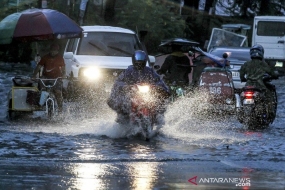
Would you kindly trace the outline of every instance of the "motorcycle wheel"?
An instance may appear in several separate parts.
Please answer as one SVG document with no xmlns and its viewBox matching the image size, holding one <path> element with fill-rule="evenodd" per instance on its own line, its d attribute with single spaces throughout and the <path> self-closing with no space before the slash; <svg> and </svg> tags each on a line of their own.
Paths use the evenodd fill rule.
<svg viewBox="0 0 285 190">
<path fill-rule="evenodd" d="M 141 123 L 140 122 L 141 126 L 143 137 L 145 141 L 149 141 L 151 137 L 151 135 L 153 131 L 153 117 L 152 119 L 150 115 L 149 117 L 143 119 Z"/>
<path fill-rule="evenodd" d="M 253 105 L 246 105 L 248 106 L 243 106 L 243 121 L 244 123 L 250 130 L 256 128 L 254 127 L 258 126 L 258 123 L 256 122 L 254 109 Z"/>
<path fill-rule="evenodd" d="M 15 119 L 16 117 L 16 112 L 14 111 L 12 111 L 12 99 L 10 99 L 9 102 L 8 111 L 7 115 L 7 119 L 11 121 Z"/>
<path fill-rule="evenodd" d="M 275 121 L 276 116 L 278 103 L 277 94 L 276 90 L 275 89 L 272 93 L 273 93 L 274 100 L 273 105 L 274 113 L 274 117 L 273 115 L 271 119 L 270 117 L 270 121 L 272 121 L 269 123 L 273 123 L 274 119 Z"/>
<path fill-rule="evenodd" d="M 53 116 L 54 112 L 53 107 L 53 105 L 51 101 L 48 101 L 47 104 L 47 111 L 48 111 L 47 115 L 49 120 L 51 120 Z"/>
</svg>

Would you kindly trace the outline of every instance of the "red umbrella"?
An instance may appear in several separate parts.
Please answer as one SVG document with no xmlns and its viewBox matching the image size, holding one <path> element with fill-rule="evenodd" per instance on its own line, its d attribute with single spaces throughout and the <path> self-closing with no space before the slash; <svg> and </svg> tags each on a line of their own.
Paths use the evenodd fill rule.
<svg viewBox="0 0 285 190">
<path fill-rule="evenodd" d="M 22 41 L 31 41 L 52 40 L 59 39 L 76 38 L 81 37 L 82 32 L 82 28 L 70 18 L 64 14 L 55 10 L 49 9 L 29 9 L 18 13 L 14 13 L 10 15 L 3 19 L 0 23 L 0 44 L 10 44 L 13 40 Z"/>
</svg>

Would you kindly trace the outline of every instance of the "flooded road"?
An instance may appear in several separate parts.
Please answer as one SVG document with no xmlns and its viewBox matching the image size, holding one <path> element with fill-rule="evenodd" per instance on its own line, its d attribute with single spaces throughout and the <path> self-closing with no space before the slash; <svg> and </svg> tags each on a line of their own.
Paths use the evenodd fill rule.
<svg viewBox="0 0 285 190">
<path fill-rule="evenodd" d="M 69 102 L 65 104 L 65 116 L 57 121 L 48 121 L 44 119 L 28 118 L 22 118 L 12 122 L 6 120 L 6 94 L 11 85 L 11 77 L 18 74 L 27 75 L 30 69 L 16 68 L 10 69 L 6 67 L 0 71 L 0 114 L 0 189 L 80 189 L 96 190 L 101 189 L 135 189 L 140 190 L 153 189 L 157 190 L 176 189 L 285 189 L 285 94 L 284 77 L 275 82 L 278 91 L 279 103 L 277 117 L 274 123 L 268 129 L 250 131 L 237 122 L 233 115 L 201 117 L 192 114 L 197 111 L 192 105 L 198 103 L 192 99 L 184 99 L 169 107 L 166 116 L 166 126 L 161 129 L 160 133 L 148 142 L 143 141 L 138 138 L 127 138 L 128 134 L 127 130 L 114 122 L 115 114 L 103 103 L 95 109 L 78 107 Z"/>
</svg>

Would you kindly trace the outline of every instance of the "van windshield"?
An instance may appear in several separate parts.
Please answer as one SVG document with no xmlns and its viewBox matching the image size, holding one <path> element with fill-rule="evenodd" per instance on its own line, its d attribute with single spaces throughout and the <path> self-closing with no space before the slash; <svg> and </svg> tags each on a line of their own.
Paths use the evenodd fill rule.
<svg viewBox="0 0 285 190">
<path fill-rule="evenodd" d="M 112 32 L 84 32 L 78 48 L 77 54 L 79 55 L 83 55 L 106 56 L 114 56 L 131 57 L 133 54 L 135 50 L 143 49 L 142 48 L 136 35 L 135 34 L 131 34 Z"/>
</svg>

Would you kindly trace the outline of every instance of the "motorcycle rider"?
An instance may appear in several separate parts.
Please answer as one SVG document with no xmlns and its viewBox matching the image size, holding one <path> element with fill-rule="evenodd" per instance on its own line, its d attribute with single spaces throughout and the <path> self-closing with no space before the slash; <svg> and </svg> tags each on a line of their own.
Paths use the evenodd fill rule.
<svg viewBox="0 0 285 190">
<path fill-rule="evenodd" d="M 250 52 L 251 60 L 246 62 L 241 66 L 240 71 L 240 78 L 241 82 L 246 82 L 245 86 L 254 86 L 260 89 L 265 91 L 265 95 L 268 103 L 268 107 L 271 115 L 275 115 L 275 113 L 273 109 L 273 97 L 271 92 L 268 86 L 264 85 L 263 78 L 266 73 L 270 75 L 273 79 L 278 79 L 278 74 L 276 74 L 272 68 L 264 61 L 264 49 L 261 45 L 257 44 L 253 46 L 252 46 L 250 50 Z"/>
<path fill-rule="evenodd" d="M 160 69 L 156 72 L 160 75 L 163 74 L 165 75 L 164 79 L 168 84 L 173 85 L 177 85 L 179 84 L 183 86 L 189 84 L 189 79 L 188 74 L 191 73 L 192 68 L 191 70 L 190 60 L 187 55 L 184 54 L 181 50 L 181 45 L 172 44 L 172 53 L 166 57 L 166 58 Z"/>
<path fill-rule="evenodd" d="M 170 95 L 169 89 L 164 82 L 160 78 L 158 74 L 151 68 L 146 66 L 147 56 L 145 52 L 141 50 L 136 50 L 132 56 L 132 65 L 130 66 L 123 72 L 119 75 L 114 84 L 111 91 L 111 94 L 107 102 L 110 108 L 117 112 L 117 122 L 122 124 L 126 124 L 129 120 L 130 102 L 130 98 L 129 94 L 133 89 L 134 85 L 140 83 L 146 83 L 151 85 L 155 85 L 159 93 L 162 97 L 161 101 L 160 114 L 156 117 L 161 117 L 156 119 L 158 125 L 163 125 L 164 120 L 163 115 L 165 111 L 165 101 Z"/>
</svg>

